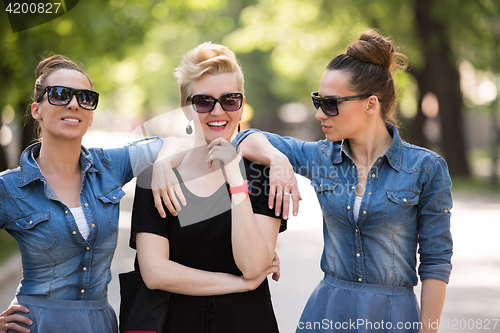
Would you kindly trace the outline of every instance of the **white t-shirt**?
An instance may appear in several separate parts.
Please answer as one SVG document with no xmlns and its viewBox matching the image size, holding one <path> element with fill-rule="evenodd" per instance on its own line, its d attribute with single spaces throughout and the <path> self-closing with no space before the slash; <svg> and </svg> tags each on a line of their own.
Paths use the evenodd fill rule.
<svg viewBox="0 0 500 333">
<path fill-rule="evenodd" d="M 88 238 L 90 232 L 89 227 L 84 214 L 83 211 L 82 206 L 74 208 L 69 208 L 72 213 L 74 217 L 78 227 L 81 234 L 85 240 Z"/>
</svg>

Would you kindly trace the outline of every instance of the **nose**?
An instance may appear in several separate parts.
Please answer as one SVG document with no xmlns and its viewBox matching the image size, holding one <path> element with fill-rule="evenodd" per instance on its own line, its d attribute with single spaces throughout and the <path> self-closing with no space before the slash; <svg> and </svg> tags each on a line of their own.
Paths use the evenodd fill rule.
<svg viewBox="0 0 500 333">
<path fill-rule="evenodd" d="M 213 110 L 211 112 L 212 115 L 221 115 L 225 114 L 225 112 L 222 108 L 219 101 L 217 101 L 214 106 Z"/>
<path fill-rule="evenodd" d="M 328 116 L 323 112 L 321 107 L 320 106 L 317 110 L 316 115 L 315 113 L 315 118 L 318 120 L 324 120 L 328 119 Z"/>
<path fill-rule="evenodd" d="M 71 98 L 70 102 L 68 103 L 67 107 L 73 109 L 78 109 L 79 107 L 79 106 L 76 95 L 73 95 Z"/>
</svg>

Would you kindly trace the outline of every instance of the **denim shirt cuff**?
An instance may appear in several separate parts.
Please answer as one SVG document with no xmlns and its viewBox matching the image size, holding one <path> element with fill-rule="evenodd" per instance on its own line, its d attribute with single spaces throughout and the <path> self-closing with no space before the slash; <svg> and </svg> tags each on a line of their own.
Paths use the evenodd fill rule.
<svg viewBox="0 0 500 333">
<path fill-rule="evenodd" d="M 452 266 L 451 262 L 447 264 L 431 265 L 420 265 L 419 270 L 420 280 L 422 281 L 427 278 L 437 279 L 443 281 L 448 284 L 450 275 L 451 275 Z"/>
<path fill-rule="evenodd" d="M 138 176 L 142 172 L 146 166 L 151 165 L 154 163 L 162 147 L 164 140 L 158 136 L 153 136 L 155 137 L 150 137 L 129 143 L 128 147 L 130 161 L 134 177 Z"/>
</svg>

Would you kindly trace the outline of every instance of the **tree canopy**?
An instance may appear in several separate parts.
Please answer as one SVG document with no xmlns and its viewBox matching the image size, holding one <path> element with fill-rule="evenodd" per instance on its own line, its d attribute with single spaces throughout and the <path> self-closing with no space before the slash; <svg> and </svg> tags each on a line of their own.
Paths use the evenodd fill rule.
<svg viewBox="0 0 500 333">
<path fill-rule="evenodd" d="M 460 66 L 466 61 L 476 70 L 495 72 L 499 63 L 500 4 L 493 0 L 465 0 L 458 3 L 451 0 L 313 0 L 309 1 L 289 0 L 82 0 L 63 16 L 30 29 L 13 33 L 4 11 L 0 24 L 0 111 L 3 115 L 15 113 L 14 123 L 20 128 L 32 94 L 35 66 L 47 52 L 63 54 L 84 64 L 96 88 L 102 96 L 98 112 L 117 114 L 128 119 L 139 117 L 145 119 L 178 106 L 177 86 L 172 73 L 184 53 L 201 42 L 209 41 L 223 43 L 236 52 L 244 71 L 247 99 L 253 107 L 256 119 L 275 119 L 277 110 L 283 103 L 300 102 L 310 107 L 310 92 L 318 89 L 320 76 L 329 61 L 356 39 L 363 30 L 374 27 L 390 38 L 410 60 L 410 70 L 396 74 L 400 100 L 399 109 L 405 119 L 407 140 L 428 146 L 423 130 L 427 116 L 422 113 L 422 100 L 427 93 L 433 93 L 439 102 L 439 116 L 441 135 L 438 148 L 448 161 L 452 174 L 469 175 L 462 122 L 464 113 L 474 104 L 460 90 Z M 27 128 L 21 147 L 30 143 L 33 133 Z M 0 159 L 1 169 L 6 169 L 5 159 Z M 269 126 L 269 130 L 280 132 L 280 128 Z"/>
</svg>

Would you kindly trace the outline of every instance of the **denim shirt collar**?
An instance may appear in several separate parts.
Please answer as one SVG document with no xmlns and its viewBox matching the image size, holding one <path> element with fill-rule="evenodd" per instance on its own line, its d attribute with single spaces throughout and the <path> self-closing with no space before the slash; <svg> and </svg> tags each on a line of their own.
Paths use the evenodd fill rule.
<svg viewBox="0 0 500 333">
<path fill-rule="evenodd" d="M 41 146 L 41 141 L 33 144 L 24 150 L 21 156 L 20 161 L 20 178 L 19 182 L 18 187 L 22 187 L 36 180 L 42 180 L 43 176 L 35 159 L 39 154 Z M 80 163 L 82 167 L 82 176 L 87 172 L 101 172 L 95 165 L 91 153 L 83 146 L 81 146 Z"/>
<path fill-rule="evenodd" d="M 399 172 L 401 168 L 401 159 L 403 148 L 403 142 L 396 127 L 391 124 L 386 124 L 386 128 L 393 139 L 390 147 L 384 155 L 387 159 L 390 165 L 394 170 Z M 332 161 L 333 164 L 338 164 L 342 162 L 343 158 L 343 154 L 350 156 L 349 146 L 346 138 L 345 140 L 333 142 L 326 140 L 320 145 L 319 150 L 329 157 Z"/>
</svg>

